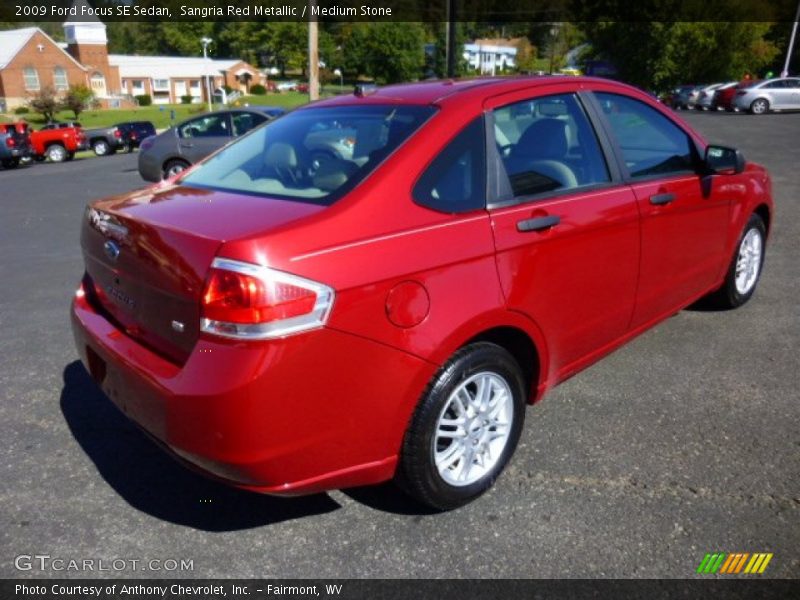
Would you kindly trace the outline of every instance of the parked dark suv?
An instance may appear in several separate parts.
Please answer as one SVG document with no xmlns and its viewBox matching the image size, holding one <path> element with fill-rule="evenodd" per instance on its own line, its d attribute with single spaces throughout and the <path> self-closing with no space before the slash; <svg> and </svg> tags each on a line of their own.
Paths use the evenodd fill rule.
<svg viewBox="0 0 800 600">
<path fill-rule="evenodd" d="M 210 154 L 228 142 L 269 120 L 281 115 L 286 111 L 280 107 L 252 106 L 244 109 L 226 110 L 207 113 L 186 120 L 156 136 L 143 140 L 141 144 L 138 165 L 140 175 L 146 180 L 156 182 L 179 173 Z"/>
<path fill-rule="evenodd" d="M 116 125 L 122 134 L 122 138 L 128 151 L 132 151 L 134 148 L 138 148 L 143 140 L 148 137 L 156 135 L 156 130 L 152 122 L 146 121 L 133 121 L 120 123 Z"/>
</svg>

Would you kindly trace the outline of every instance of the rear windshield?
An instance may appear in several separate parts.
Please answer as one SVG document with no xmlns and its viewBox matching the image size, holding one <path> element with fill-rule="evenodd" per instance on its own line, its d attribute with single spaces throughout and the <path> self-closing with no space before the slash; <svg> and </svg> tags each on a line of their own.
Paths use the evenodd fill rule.
<svg viewBox="0 0 800 600">
<path fill-rule="evenodd" d="M 331 204 L 368 175 L 385 158 L 413 133 L 435 110 L 432 106 L 384 105 L 299 109 L 270 122 L 228 146 L 184 177 L 180 184 L 326 204 Z"/>
</svg>

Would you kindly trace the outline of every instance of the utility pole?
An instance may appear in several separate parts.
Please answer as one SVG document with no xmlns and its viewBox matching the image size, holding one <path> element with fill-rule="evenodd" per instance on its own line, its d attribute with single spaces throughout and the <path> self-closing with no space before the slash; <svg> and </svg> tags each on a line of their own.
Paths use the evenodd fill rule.
<svg viewBox="0 0 800 600">
<path fill-rule="evenodd" d="M 316 19 L 312 14 L 312 8 L 316 6 L 316 0 L 309 0 L 309 7 L 308 50 L 309 58 L 309 100 L 312 101 L 319 99 L 319 63 L 318 40 L 318 23 Z"/>
<path fill-rule="evenodd" d="M 457 0 L 447 0 L 447 18 L 446 41 L 446 77 L 452 78 L 456 76 L 457 55 L 456 31 L 457 11 Z"/>
<path fill-rule="evenodd" d="M 789 68 L 796 38 L 798 27 L 798 21 L 800 21 L 800 2 L 799 0 L 795 17 L 786 58 L 783 70 L 780 77 L 787 77 L 789 73 Z"/>
<path fill-rule="evenodd" d="M 207 52 L 207 47 L 213 40 L 207 37 L 201 38 L 201 42 L 203 46 L 203 56 L 205 61 L 204 69 L 206 76 L 206 87 L 208 110 L 210 113 L 213 109 L 212 104 L 211 87 L 208 61 Z"/>
</svg>

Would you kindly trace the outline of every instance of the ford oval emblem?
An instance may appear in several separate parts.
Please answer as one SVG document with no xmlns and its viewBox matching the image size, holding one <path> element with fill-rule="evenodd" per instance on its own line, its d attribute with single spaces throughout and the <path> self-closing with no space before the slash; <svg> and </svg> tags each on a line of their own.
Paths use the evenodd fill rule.
<svg viewBox="0 0 800 600">
<path fill-rule="evenodd" d="M 118 245 L 113 241 L 109 240 L 105 242 L 103 247 L 105 252 L 109 259 L 116 261 L 120 253 L 120 249 Z"/>
</svg>

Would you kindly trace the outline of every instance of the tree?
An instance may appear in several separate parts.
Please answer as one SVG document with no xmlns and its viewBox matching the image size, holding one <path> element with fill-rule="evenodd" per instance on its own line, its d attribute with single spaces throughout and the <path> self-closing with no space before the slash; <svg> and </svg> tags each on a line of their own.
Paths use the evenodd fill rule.
<svg viewBox="0 0 800 600">
<path fill-rule="evenodd" d="M 61 105 L 64 109 L 73 111 L 76 121 L 79 117 L 80 113 L 89 107 L 94 98 L 93 92 L 86 85 L 77 85 L 75 86 L 70 86 L 61 103 Z"/>
<path fill-rule="evenodd" d="M 415 22 L 379 22 L 370 24 L 364 35 L 363 70 L 381 84 L 418 80 L 421 75 L 425 62 L 424 46 L 426 33 L 422 24 Z"/>
<path fill-rule="evenodd" d="M 429 69 L 436 76 L 442 78 L 447 77 L 447 23 L 434 23 L 436 31 L 432 54 L 427 57 L 429 62 Z M 464 57 L 464 45 L 466 41 L 466 23 L 456 23 L 456 42 L 455 46 L 456 50 L 455 77 L 466 75 L 468 71 L 468 62 Z"/>
<path fill-rule="evenodd" d="M 741 79 L 745 73 L 756 73 L 771 63 L 778 52 L 777 47 L 764 37 L 771 27 L 769 23 L 737 22 L 601 22 L 582 22 L 584 31 L 591 42 L 595 57 L 608 59 L 617 69 L 621 79 L 644 88 L 661 90 L 686 82 L 708 82 Z"/>
<path fill-rule="evenodd" d="M 40 114 L 44 117 L 45 121 L 53 121 L 56 113 L 59 107 L 59 104 L 53 88 L 49 86 L 45 86 L 30 99 L 28 103 L 31 109 Z"/>
</svg>

